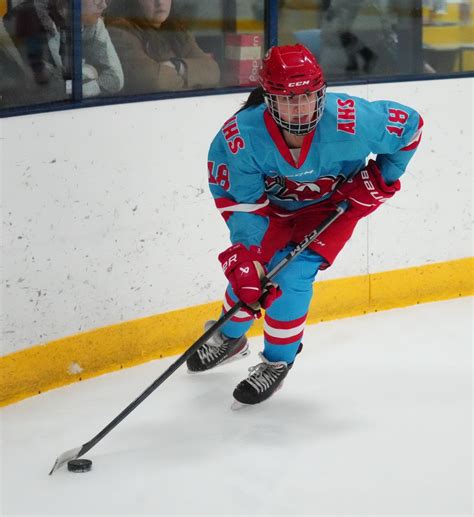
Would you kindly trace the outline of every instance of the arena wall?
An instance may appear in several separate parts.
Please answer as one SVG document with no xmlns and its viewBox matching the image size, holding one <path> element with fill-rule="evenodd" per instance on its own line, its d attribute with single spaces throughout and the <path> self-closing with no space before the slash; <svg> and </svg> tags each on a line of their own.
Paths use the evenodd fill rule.
<svg viewBox="0 0 474 517">
<path fill-rule="evenodd" d="M 126 104 L 0 119 L 2 202 L 2 342 L 0 364 L 3 374 L 0 403 L 7 403 L 47 389 L 157 357 L 179 353 L 200 334 L 204 318 L 215 315 L 226 284 L 215 256 L 228 245 L 228 232 L 208 193 L 206 159 L 209 144 L 222 123 L 241 105 L 246 93 Z M 425 120 L 424 139 L 403 180 L 403 190 L 375 215 L 364 221 L 334 266 L 320 275 L 311 317 L 315 321 L 472 293 L 472 78 L 456 79 L 352 86 L 332 89 L 371 99 L 393 99 L 416 108 Z"/>
</svg>

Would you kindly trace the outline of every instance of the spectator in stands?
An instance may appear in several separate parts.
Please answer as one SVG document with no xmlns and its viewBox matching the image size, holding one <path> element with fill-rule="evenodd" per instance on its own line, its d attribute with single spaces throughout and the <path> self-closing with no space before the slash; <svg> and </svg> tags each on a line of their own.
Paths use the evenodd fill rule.
<svg viewBox="0 0 474 517">
<path fill-rule="evenodd" d="M 166 90 L 172 91 L 188 88 L 196 88 L 213 87 L 218 85 L 220 76 L 219 67 L 213 58 L 201 50 L 193 36 L 174 18 L 171 0 L 114 0 L 106 13 L 106 24 L 123 66 L 125 78 L 124 92 L 128 94 L 147 93 Z"/>
<path fill-rule="evenodd" d="M 325 0 L 323 4 L 324 13 L 321 22 L 321 64 L 327 75 L 336 78 L 365 74 L 383 74 L 392 73 L 397 70 L 398 50 L 398 36 L 395 30 L 396 18 L 394 6 L 384 0 Z"/>
<path fill-rule="evenodd" d="M 1 72 L 0 77 L 0 108 L 3 108 L 27 104 L 29 99 L 29 94 L 33 86 L 33 77 L 30 69 L 26 66 L 11 39 L 4 26 L 3 20 L 0 17 L 0 68 Z"/>
<path fill-rule="evenodd" d="M 26 0 L 9 11 L 6 17 L 7 27 L 21 54 L 32 69 L 36 82 L 45 86 L 43 90 L 49 92 L 48 96 L 43 95 L 39 101 L 65 99 L 70 93 L 70 81 L 72 77 L 72 34 L 70 22 L 71 14 L 68 0 Z M 101 16 L 107 5 L 106 0 L 82 0 L 82 17 L 83 93 L 86 98 L 102 94 L 111 94 L 119 92 L 123 86 L 123 73 L 120 63 Z"/>
<path fill-rule="evenodd" d="M 82 56 L 83 60 L 82 71 L 84 97 L 90 97 L 102 94 L 113 94 L 122 90 L 124 83 L 124 77 L 121 64 L 103 20 L 102 14 L 107 7 L 107 0 L 82 0 Z"/>
<path fill-rule="evenodd" d="M 4 19 L 5 27 L 8 32 L 24 62 L 29 66 L 37 85 L 41 86 L 34 91 L 38 95 L 37 102 L 44 102 L 54 100 L 60 100 L 66 98 L 65 79 L 70 77 L 70 66 L 69 53 L 66 49 L 70 41 L 68 22 L 70 14 L 66 0 L 52 0 L 46 5 L 45 1 L 33 0 L 27 0 L 10 9 Z"/>
</svg>

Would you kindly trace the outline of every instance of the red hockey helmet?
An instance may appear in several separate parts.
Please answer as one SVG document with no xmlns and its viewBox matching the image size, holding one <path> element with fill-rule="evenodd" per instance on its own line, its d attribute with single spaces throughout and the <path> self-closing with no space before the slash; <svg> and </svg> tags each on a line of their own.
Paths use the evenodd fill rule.
<svg viewBox="0 0 474 517">
<path fill-rule="evenodd" d="M 280 46 L 271 47 L 263 59 L 259 75 L 259 81 L 264 91 L 265 101 L 276 123 L 291 133 L 302 135 L 309 133 L 316 125 L 323 114 L 326 85 L 322 71 L 313 54 L 304 46 L 300 44 Z M 284 117 L 283 112 L 294 110 L 295 102 L 292 108 L 289 103 L 286 109 L 282 109 L 282 103 L 285 98 L 287 102 L 294 97 L 298 97 L 298 107 L 303 111 L 307 110 L 307 106 L 311 106 L 311 114 L 305 113 L 300 121 L 294 117 L 288 120 L 289 116 Z"/>
</svg>

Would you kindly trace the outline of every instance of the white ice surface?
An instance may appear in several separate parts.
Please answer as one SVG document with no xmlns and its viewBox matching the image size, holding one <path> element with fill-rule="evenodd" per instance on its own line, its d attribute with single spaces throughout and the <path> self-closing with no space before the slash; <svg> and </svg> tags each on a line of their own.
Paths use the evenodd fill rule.
<svg viewBox="0 0 474 517">
<path fill-rule="evenodd" d="M 466 298 L 385 312 L 308 327 L 304 339 L 305 346 L 281 391 L 261 406 L 230 412 L 232 390 L 256 361 L 262 338 L 254 338 L 250 357 L 205 374 L 190 376 L 183 366 L 86 456 L 95 463 L 90 474 L 73 474 L 63 468 L 50 477 L 49 470 L 58 454 L 87 442 L 164 371 L 174 359 L 161 360 L 55 390 L 2 409 L 1 414 L 2 442 L 1 515 L 165 515 L 169 514 L 236 515 L 470 515 L 472 487 L 472 298 Z"/>
</svg>

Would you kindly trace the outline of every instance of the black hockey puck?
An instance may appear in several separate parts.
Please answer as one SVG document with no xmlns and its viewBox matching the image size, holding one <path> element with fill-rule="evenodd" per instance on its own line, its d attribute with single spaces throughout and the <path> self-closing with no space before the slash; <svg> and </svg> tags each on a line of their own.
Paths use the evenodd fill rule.
<svg viewBox="0 0 474 517">
<path fill-rule="evenodd" d="M 92 466 L 92 461 L 87 459 L 75 459 L 68 461 L 68 470 L 72 472 L 79 473 L 89 472 L 91 470 Z"/>
</svg>

